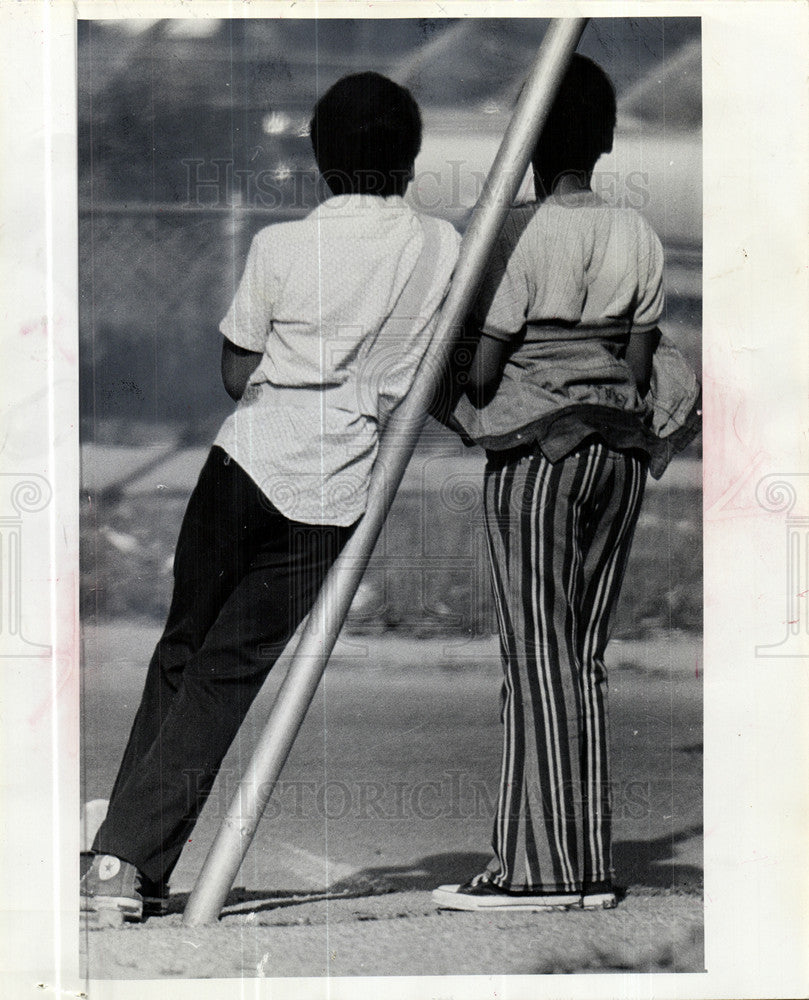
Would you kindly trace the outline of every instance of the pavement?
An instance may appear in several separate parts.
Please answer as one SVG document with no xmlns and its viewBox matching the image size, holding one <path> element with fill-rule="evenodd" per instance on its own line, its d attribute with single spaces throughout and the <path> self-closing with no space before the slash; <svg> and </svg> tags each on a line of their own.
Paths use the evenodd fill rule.
<svg viewBox="0 0 809 1000">
<path fill-rule="evenodd" d="M 225 916 L 215 927 L 189 928 L 182 926 L 178 915 L 119 931 L 91 932 L 86 937 L 86 963 L 92 979 L 229 979 L 412 976 L 525 976 L 592 972 L 670 973 L 703 971 L 701 900 L 692 895 L 637 892 L 614 911 L 523 914 L 480 914 L 436 910 L 426 892 L 410 891 L 388 896 L 365 896 L 347 900 L 291 901 L 269 895 L 251 901 L 249 912 Z"/>
<path fill-rule="evenodd" d="M 616 911 L 550 914 L 492 914 L 437 911 L 429 891 L 440 883 L 463 881 L 487 864 L 500 750 L 499 665 L 496 640 L 414 639 L 392 635 L 342 637 L 217 925 L 198 928 L 182 926 L 182 909 L 284 672 L 278 663 L 247 719 L 173 878 L 170 914 L 118 930 L 84 931 L 80 948 L 87 981 L 108 979 L 317 976 L 512 975 L 586 971 L 702 971 L 702 711 L 701 644 L 692 637 L 670 635 L 655 641 L 614 643 L 610 648 L 615 860 L 618 879 L 630 892 Z M 146 662 L 158 632 L 153 623 L 121 622 L 84 627 L 84 800 L 107 796 L 136 706 Z"/>
</svg>

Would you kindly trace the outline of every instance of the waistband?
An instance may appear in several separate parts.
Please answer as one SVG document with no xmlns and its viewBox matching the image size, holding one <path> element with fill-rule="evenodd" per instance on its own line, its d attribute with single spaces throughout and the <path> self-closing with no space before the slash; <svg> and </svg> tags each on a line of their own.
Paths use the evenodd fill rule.
<svg viewBox="0 0 809 1000">
<path fill-rule="evenodd" d="M 587 325 L 572 323 L 568 324 L 558 321 L 553 322 L 532 322 L 526 323 L 525 342 L 562 341 L 602 339 L 606 340 L 621 339 L 629 335 L 632 324 L 628 321 L 606 325 Z"/>
</svg>

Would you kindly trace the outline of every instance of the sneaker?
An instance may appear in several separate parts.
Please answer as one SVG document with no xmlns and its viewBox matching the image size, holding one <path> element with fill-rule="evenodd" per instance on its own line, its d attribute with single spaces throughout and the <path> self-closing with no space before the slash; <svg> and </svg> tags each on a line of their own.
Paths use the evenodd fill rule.
<svg viewBox="0 0 809 1000">
<path fill-rule="evenodd" d="M 167 882 L 163 880 L 154 881 L 139 873 L 139 890 L 143 903 L 143 916 L 163 916 L 168 913 L 170 894 Z M 82 851 L 80 857 L 80 875 L 83 880 L 92 864 L 96 852 L 90 851 Z"/>
<path fill-rule="evenodd" d="M 143 917 L 143 898 L 139 889 L 140 877 L 135 866 L 112 855 L 96 854 L 82 857 L 82 875 L 80 883 L 80 910 L 106 918 L 102 922 L 112 924 L 126 920 L 139 921 Z"/>
<path fill-rule="evenodd" d="M 432 899 L 442 908 L 477 911 L 486 910 L 504 910 L 529 912 L 564 911 L 579 908 L 581 904 L 581 894 L 565 892 L 546 892 L 531 890 L 510 890 L 499 887 L 492 882 L 487 872 L 475 877 L 463 885 L 442 885 L 432 892 Z"/>
<path fill-rule="evenodd" d="M 610 882 L 595 883 L 585 886 L 581 899 L 583 910 L 611 909 L 616 907 L 626 894 L 626 890 L 613 886 Z"/>
</svg>

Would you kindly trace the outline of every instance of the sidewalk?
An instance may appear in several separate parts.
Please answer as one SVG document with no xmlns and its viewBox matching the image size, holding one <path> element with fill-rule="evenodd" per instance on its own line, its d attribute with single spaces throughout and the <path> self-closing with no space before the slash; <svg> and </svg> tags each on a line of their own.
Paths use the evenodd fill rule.
<svg viewBox="0 0 809 1000">
<path fill-rule="evenodd" d="M 700 895 L 636 890 L 614 911 L 523 914 L 483 914 L 436 910 L 427 891 L 326 900 L 252 899 L 242 907 L 232 906 L 216 927 L 183 928 L 179 913 L 121 931 L 92 932 L 86 937 L 92 979 L 163 979 L 382 976 L 514 976 L 585 972 L 701 972 L 704 968 L 702 940 L 702 901 Z"/>
</svg>

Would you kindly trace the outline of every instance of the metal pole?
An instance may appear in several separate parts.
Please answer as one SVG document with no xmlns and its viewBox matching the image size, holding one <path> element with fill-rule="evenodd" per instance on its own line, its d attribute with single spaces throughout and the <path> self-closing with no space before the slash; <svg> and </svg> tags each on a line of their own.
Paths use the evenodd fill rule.
<svg viewBox="0 0 809 1000">
<path fill-rule="evenodd" d="M 183 924 L 196 926 L 216 921 L 321 678 L 409 460 L 456 337 L 473 300 L 491 250 L 527 168 L 530 157 L 566 69 L 586 25 L 586 18 L 551 21 L 463 240 L 455 274 L 429 350 L 411 390 L 385 431 L 374 467 L 366 512 L 326 579 L 308 619 L 262 735 L 203 866 L 184 913 Z"/>
</svg>

